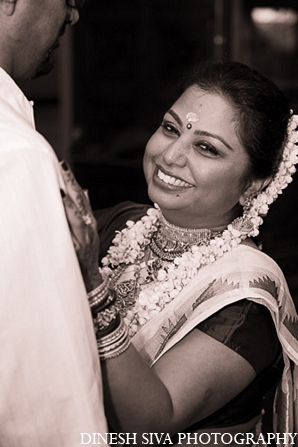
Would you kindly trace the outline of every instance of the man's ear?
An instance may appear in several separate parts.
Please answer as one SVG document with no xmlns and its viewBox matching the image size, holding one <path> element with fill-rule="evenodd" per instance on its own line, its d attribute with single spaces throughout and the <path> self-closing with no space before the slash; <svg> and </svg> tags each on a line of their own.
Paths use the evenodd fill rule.
<svg viewBox="0 0 298 447">
<path fill-rule="evenodd" d="M 239 202 L 243 207 L 244 204 L 247 198 L 253 198 L 257 193 L 261 191 L 268 186 L 272 179 L 270 176 L 269 178 L 252 180 L 246 188 L 240 197 Z"/>
<path fill-rule="evenodd" d="M 8 16 L 12 16 L 14 14 L 17 0 L 0 0 L 0 9 L 4 14 Z"/>
</svg>

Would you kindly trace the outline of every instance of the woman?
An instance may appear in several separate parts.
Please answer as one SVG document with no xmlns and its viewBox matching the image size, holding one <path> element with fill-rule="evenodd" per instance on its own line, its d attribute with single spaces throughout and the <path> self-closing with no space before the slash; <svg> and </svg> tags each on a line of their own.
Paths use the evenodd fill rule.
<svg viewBox="0 0 298 447">
<path fill-rule="evenodd" d="M 145 433 L 157 433 L 171 436 L 171 442 L 199 444 L 238 445 L 236 433 L 253 433 L 248 442 L 256 442 L 264 394 L 276 381 L 275 369 L 282 350 L 285 364 L 281 396 L 283 411 L 279 408 L 277 432 L 294 432 L 296 427 L 288 423 L 296 418 L 292 396 L 294 363 L 298 361 L 298 346 L 295 327 L 297 316 L 282 273 L 274 261 L 262 253 L 254 241 L 268 207 L 290 181 L 297 159 L 297 116 L 292 116 L 286 99 L 274 84 L 247 66 L 237 63 L 204 64 L 190 76 L 181 95 L 164 117 L 160 127 L 147 143 L 144 159 L 144 169 L 150 199 L 156 204 L 156 208 L 127 203 L 97 213 L 101 266 L 98 272 L 95 220 L 83 195 L 80 203 L 73 203 L 71 184 L 75 181 L 69 171 L 64 172 L 68 194 L 64 200 L 85 282 L 94 323 L 104 382 L 106 413 L 113 432 L 137 433 L 137 443 L 146 443 Z M 230 438 L 211 438 L 212 433 L 230 434 Z M 159 438 L 153 438 L 152 443 L 161 442 Z"/>
</svg>

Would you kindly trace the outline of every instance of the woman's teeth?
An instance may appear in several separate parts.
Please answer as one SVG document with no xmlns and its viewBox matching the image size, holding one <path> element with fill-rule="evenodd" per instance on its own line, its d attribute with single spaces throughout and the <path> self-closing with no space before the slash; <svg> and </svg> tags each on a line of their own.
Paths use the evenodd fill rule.
<svg viewBox="0 0 298 447">
<path fill-rule="evenodd" d="M 160 170 L 159 169 L 157 175 L 159 179 L 161 179 L 164 183 L 169 184 L 174 186 L 185 187 L 190 187 L 194 186 L 186 182 L 171 176 L 165 174 Z"/>
</svg>

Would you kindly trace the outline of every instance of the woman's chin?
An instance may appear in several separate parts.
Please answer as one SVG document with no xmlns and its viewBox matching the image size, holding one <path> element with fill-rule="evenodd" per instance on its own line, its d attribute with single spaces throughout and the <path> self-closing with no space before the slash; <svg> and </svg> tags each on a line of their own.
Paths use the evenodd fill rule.
<svg viewBox="0 0 298 447">
<path fill-rule="evenodd" d="M 172 200 L 168 200 L 170 199 L 159 196 L 152 196 L 151 201 L 155 204 L 157 204 L 161 211 L 164 215 L 169 213 L 178 215 L 180 214 L 184 214 L 184 208 L 183 203 L 182 203 L 178 201 L 173 198 Z"/>
<path fill-rule="evenodd" d="M 169 209 L 173 209 L 183 207 L 187 201 L 186 192 L 188 191 L 166 186 L 162 187 L 153 184 L 149 184 L 148 189 L 148 195 L 150 199 L 153 203 L 157 203 L 160 207 L 164 207 Z"/>
<path fill-rule="evenodd" d="M 177 199 L 176 197 L 172 197 L 169 195 L 165 193 L 157 192 L 156 190 L 152 191 L 149 187 L 148 191 L 148 195 L 150 199 L 153 203 L 155 203 L 162 209 L 174 209 L 179 208 L 179 204 L 177 203 Z"/>
</svg>

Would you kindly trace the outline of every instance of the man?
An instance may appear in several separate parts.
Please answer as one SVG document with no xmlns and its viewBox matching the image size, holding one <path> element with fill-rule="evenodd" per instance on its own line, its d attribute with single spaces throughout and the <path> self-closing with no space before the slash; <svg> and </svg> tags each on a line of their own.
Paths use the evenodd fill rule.
<svg viewBox="0 0 298 447">
<path fill-rule="evenodd" d="M 75 24 L 79 17 L 75 5 L 65 0 L 0 0 L 0 245 L 1 249 L 0 266 L 0 447 L 74 447 L 81 444 L 82 433 L 107 432 L 102 403 L 101 379 L 93 330 L 85 289 L 66 220 L 60 192 L 65 186 L 58 161 L 51 147 L 35 129 L 32 107 L 14 81 L 20 78 L 30 78 L 49 72 L 53 64 L 53 52 L 67 25 Z"/>
</svg>

